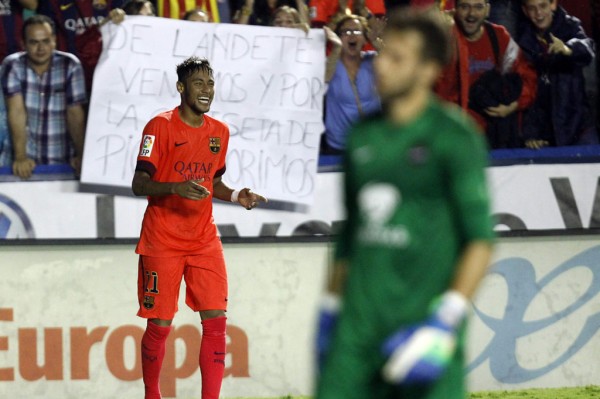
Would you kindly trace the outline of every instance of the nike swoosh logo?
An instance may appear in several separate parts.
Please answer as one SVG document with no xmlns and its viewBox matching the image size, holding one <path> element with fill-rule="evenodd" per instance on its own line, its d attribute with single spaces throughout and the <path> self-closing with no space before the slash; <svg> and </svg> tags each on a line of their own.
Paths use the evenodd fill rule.
<svg viewBox="0 0 600 399">
<path fill-rule="evenodd" d="M 176 147 L 178 147 L 182 145 L 187 144 L 187 140 L 186 142 L 177 143 L 176 141 L 175 146 Z"/>
<path fill-rule="evenodd" d="M 74 3 L 73 1 L 72 3 L 71 3 L 64 5 L 60 5 L 61 12 L 62 11 L 64 11 L 68 9 L 75 4 Z"/>
</svg>

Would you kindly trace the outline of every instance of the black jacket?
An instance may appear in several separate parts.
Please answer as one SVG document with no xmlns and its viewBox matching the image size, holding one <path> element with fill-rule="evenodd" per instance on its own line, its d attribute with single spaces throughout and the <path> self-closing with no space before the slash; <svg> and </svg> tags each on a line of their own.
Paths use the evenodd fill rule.
<svg viewBox="0 0 600 399">
<path fill-rule="evenodd" d="M 517 41 L 525 54 L 535 67 L 538 74 L 538 95 L 534 104 L 525 114 L 523 124 L 523 139 L 546 139 L 553 145 L 561 146 L 579 144 L 584 136 L 596 135 L 594 125 L 586 95 L 583 68 L 592 61 L 595 52 L 593 40 L 587 37 L 578 19 L 567 14 L 563 8 L 558 7 L 554 14 L 552 25 L 544 35 L 546 42 L 551 43 L 550 33 L 565 43 L 573 52 L 571 56 L 547 54 L 546 47 L 538 40 L 536 28 L 530 23 L 526 25 Z"/>
</svg>

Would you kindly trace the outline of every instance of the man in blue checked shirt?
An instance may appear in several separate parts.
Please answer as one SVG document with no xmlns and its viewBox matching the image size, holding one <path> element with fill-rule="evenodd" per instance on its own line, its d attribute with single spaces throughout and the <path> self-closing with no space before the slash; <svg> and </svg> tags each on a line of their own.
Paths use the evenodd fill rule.
<svg viewBox="0 0 600 399">
<path fill-rule="evenodd" d="M 23 179 L 30 178 L 37 164 L 71 164 L 78 175 L 80 171 L 84 140 L 86 92 L 83 72 L 80 62 L 74 55 L 56 50 L 55 26 L 52 20 L 45 16 L 37 15 L 25 20 L 23 27 L 24 52 L 15 53 L 6 57 L 2 64 L 1 86 L 5 97 L 8 116 L 8 123 L 12 144 L 12 166 L 14 174 Z"/>
</svg>

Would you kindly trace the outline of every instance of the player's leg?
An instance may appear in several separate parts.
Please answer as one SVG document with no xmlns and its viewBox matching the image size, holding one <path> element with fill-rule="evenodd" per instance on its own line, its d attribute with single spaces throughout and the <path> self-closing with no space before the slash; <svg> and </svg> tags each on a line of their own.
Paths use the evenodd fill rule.
<svg viewBox="0 0 600 399">
<path fill-rule="evenodd" d="M 330 350 L 326 357 L 320 374 L 317 380 L 315 399 L 360 399 L 383 398 L 389 397 L 390 387 L 383 383 L 380 372 L 384 359 L 375 341 L 364 336 L 358 332 L 361 328 L 356 328 L 356 324 L 348 323 L 349 318 L 342 315 L 332 338 Z"/>
<path fill-rule="evenodd" d="M 142 368 L 145 391 L 145 399 L 161 399 L 159 383 L 161 368 L 165 353 L 166 340 L 171 330 L 171 323 L 177 308 L 177 304 L 184 263 L 184 258 L 157 258 L 140 256 L 138 276 L 138 298 L 140 306 L 138 316 L 147 318 L 147 325 L 141 343 Z"/>
<path fill-rule="evenodd" d="M 202 377 L 202 399 L 218 399 L 221 387 L 224 372 L 226 348 L 226 321 L 225 312 L 221 310 L 208 310 L 199 312 L 202 320 L 202 337 L 199 358 L 199 365 Z"/>
<path fill-rule="evenodd" d="M 184 273 L 186 284 L 186 302 L 191 309 L 199 312 L 202 322 L 202 338 L 200 348 L 199 362 L 202 378 L 202 399 L 218 399 L 221 387 L 225 365 L 226 341 L 226 320 L 225 313 L 227 306 L 227 278 L 224 260 L 222 256 L 216 257 L 195 256 L 188 257 L 187 266 Z"/>
<path fill-rule="evenodd" d="M 142 366 L 143 378 L 145 390 L 145 399 L 161 399 L 159 380 L 160 380 L 160 373 L 165 353 L 165 344 L 168 336 L 171 330 L 170 324 L 170 320 L 148 319 L 146 329 L 142 338 L 141 345 Z"/>
</svg>

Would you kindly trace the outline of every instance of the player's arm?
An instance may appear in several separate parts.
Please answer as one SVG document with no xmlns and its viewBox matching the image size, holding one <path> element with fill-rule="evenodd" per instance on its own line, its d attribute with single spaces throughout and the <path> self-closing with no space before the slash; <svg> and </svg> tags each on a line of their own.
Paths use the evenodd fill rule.
<svg viewBox="0 0 600 399">
<path fill-rule="evenodd" d="M 222 181 L 222 177 L 220 176 L 214 178 L 213 185 L 213 197 L 224 201 L 238 203 L 246 209 L 250 210 L 258 206 L 260 202 L 268 202 L 267 198 L 259 194 L 254 193 L 248 188 L 244 188 L 240 190 L 235 190 L 230 188 Z"/>
<path fill-rule="evenodd" d="M 178 195 L 183 198 L 194 200 L 200 200 L 208 197 L 211 193 L 201 184 L 205 179 L 195 180 L 190 180 L 182 182 L 162 182 L 154 181 L 151 176 L 147 171 L 140 170 L 136 170 L 132 182 L 132 191 L 137 196 L 155 196 Z"/>
<path fill-rule="evenodd" d="M 486 273 L 490 260 L 492 252 L 492 245 L 491 241 L 483 240 L 476 240 L 467 244 L 460 258 L 456 268 L 456 272 L 452 283 L 450 289 L 462 295 L 467 299 L 471 299 L 476 290 Z"/>
</svg>

